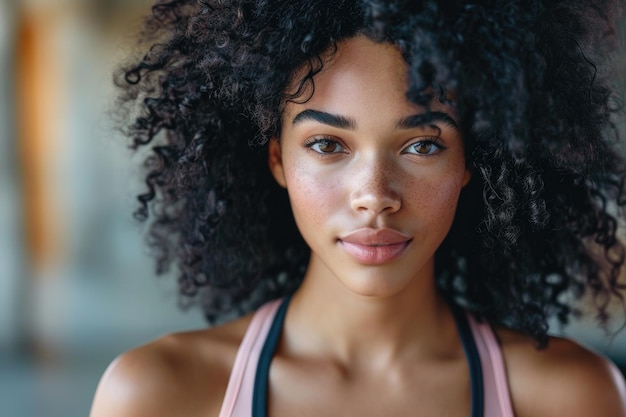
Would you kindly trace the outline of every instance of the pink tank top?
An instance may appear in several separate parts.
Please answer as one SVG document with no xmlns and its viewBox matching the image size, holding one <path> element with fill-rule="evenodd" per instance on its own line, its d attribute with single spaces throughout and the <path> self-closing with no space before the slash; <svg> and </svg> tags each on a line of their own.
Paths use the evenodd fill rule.
<svg viewBox="0 0 626 417">
<path fill-rule="evenodd" d="M 264 305 L 254 315 L 249 326 L 238 351 L 229 381 L 219 417 L 253 417 L 253 399 L 255 391 L 255 382 L 258 378 L 257 369 L 262 351 L 278 310 L 281 305 L 282 300 L 275 300 Z M 482 387 L 474 387 L 474 375 L 472 375 L 472 402 L 474 403 L 474 394 L 482 392 L 482 416 L 479 411 L 475 411 L 475 404 L 472 404 L 472 417 L 514 417 L 503 359 L 500 347 L 491 328 L 488 324 L 476 322 L 470 315 L 466 315 L 470 333 L 473 339 L 480 362 L 478 374 L 482 374 L 477 378 L 482 379 Z M 472 367 L 470 362 L 470 373 L 472 373 Z"/>
</svg>

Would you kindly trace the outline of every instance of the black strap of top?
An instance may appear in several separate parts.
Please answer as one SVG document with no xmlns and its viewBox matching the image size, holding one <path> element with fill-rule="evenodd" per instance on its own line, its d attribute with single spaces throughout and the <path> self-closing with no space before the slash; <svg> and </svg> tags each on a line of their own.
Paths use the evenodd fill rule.
<svg viewBox="0 0 626 417">
<path fill-rule="evenodd" d="M 455 303 L 448 302 L 454 317 L 468 363 L 470 375 L 471 399 L 471 417 L 483 417 L 484 413 L 484 391 L 482 370 L 480 358 L 468 320 L 464 311 L 459 308 Z"/>
<path fill-rule="evenodd" d="M 267 400 L 269 373 L 270 365 L 280 337 L 287 308 L 292 296 L 287 296 L 282 302 L 275 315 L 260 355 L 255 377 L 252 407 L 252 417 L 267 417 Z M 451 310 L 453 314 L 469 366 L 471 387 L 471 417 L 483 417 L 484 407 L 483 379 L 480 358 L 466 315 L 460 308 L 453 303 L 449 303 Z"/>
<path fill-rule="evenodd" d="M 280 337 L 284 320 L 291 295 L 288 295 L 282 302 L 277 311 L 270 328 L 265 342 L 261 351 L 256 371 L 253 391 L 252 412 L 252 417 L 266 417 L 267 413 L 267 398 L 269 374 L 270 365 Z"/>
</svg>

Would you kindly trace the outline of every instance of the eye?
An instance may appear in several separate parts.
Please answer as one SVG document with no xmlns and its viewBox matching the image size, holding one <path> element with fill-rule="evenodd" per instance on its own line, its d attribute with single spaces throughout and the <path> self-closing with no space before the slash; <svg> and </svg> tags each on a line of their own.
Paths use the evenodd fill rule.
<svg viewBox="0 0 626 417">
<path fill-rule="evenodd" d="M 433 155 L 446 148 L 441 142 L 440 138 L 427 138 L 412 143 L 401 151 L 404 154 L 411 154 L 427 156 Z"/>
<path fill-rule="evenodd" d="M 345 153 L 346 149 L 337 141 L 329 138 L 312 138 L 305 143 L 305 146 L 320 154 L 326 154 Z"/>
</svg>

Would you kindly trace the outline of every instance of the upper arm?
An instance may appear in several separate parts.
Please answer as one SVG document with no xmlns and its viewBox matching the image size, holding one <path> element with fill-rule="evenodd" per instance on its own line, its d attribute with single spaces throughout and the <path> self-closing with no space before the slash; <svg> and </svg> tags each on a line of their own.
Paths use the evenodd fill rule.
<svg viewBox="0 0 626 417">
<path fill-rule="evenodd" d="M 182 334 L 171 335 L 126 353 L 114 360 L 105 372 L 98 386 L 92 406 L 90 417 L 127 417 L 196 416 L 209 417 L 218 415 L 228 380 L 233 354 L 220 343 L 216 343 L 202 331 Z"/>
<path fill-rule="evenodd" d="M 90 417 L 149 417 L 174 416 L 207 417 L 218 416 L 238 349 L 252 315 L 248 315 L 229 324 L 209 329 L 173 334 L 126 353 L 114 360 L 105 372 L 98 386 L 92 406 Z"/>
<path fill-rule="evenodd" d="M 600 417 L 626 417 L 626 389 L 623 377 L 615 365 L 604 358 L 588 353 L 582 357 L 580 362 L 567 368 L 566 364 L 562 369 L 561 375 L 555 378 L 554 383 L 562 385 L 563 389 L 556 390 L 554 402 L 551 408 L 553 412 L 549 415 L 565 415 L 573 417 L 585 417 L 589 416 Z"/>
<path fill-rule="evenodd" d="M 176 403 L 175 398 L 169 398 L 172 394 L 170 381 L 176 376 L 164 355 L 147 348 L 140 348 L 124 354 L 114 360 L 105 372 L 97 388 L 91 411 L 90 417 L 109 417 L 113 416 L 122 417 L 154 417 L 170 415 L 176 415 L 176 410 L 167 409 Z"/>
<path fill-rule="evenodd" d="M 578 417 L 626 417 L 626 389 L 623 377 L 617 368 L 608 360 L 585 349 L 572 341 L 554 338 L 545 350 L 536 350 L 531 343 L 514 343 L 505 350 L 505 357 L 514 409 L 517 417 L 555 417 L 559 416 Z"/>
</svg>

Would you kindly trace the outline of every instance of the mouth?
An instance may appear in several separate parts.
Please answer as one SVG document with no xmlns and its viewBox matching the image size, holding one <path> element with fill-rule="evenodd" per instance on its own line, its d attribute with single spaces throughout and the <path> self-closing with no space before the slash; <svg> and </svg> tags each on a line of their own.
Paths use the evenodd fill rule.
<svg viewBox="0 0 626 417">
<path fill-rule="evenodd" d="M 339 238 L 339 242 L 342 248 L 351 256 L 361 263 L 371 265 L 378 265 L 390 262 L 403 254 L 412 241 L 412 238 L 402 233 L 392 229 L 379 229 L 363 228 L 355 231 Z"/>
</svg>

